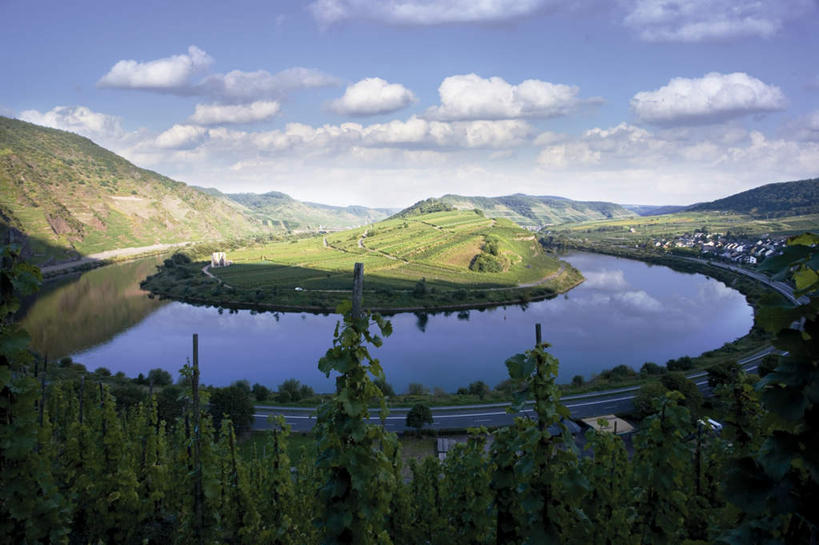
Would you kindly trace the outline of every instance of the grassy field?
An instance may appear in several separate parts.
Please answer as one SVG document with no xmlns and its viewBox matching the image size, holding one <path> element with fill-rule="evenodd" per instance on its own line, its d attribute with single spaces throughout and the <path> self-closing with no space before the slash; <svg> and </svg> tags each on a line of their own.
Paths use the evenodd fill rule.
<svg viewBox="0 0 819 545">
<path fill-rule="evenodd" d="M 363 262 L 365 274 L 365 305 L 384 310 L 410 308 L 464 307 L 495 303 L 524 301 L 547 297 L 571 288 L 583 279 L 579 272 L 544 251 L 534 235 L 508 220 L 487 218 L 473 211 L 447 211 L 413 217 L 387 220 L 366 227 L 308 238 L 258 245 L 229 251 L 232 266 L 211 270 L 221 284 L 205 277 L 199 271 L 204 264 L 164 270 L 147 281 L 146 286 L 156 293 L 170 297 L 225 306 L 274 306 L 332 310 L 339 301 L 349 298 L 354 263 Z M 480 272 L 469 266 L 480 256 L 492 262 L 493 272 Z"/>
</svg>

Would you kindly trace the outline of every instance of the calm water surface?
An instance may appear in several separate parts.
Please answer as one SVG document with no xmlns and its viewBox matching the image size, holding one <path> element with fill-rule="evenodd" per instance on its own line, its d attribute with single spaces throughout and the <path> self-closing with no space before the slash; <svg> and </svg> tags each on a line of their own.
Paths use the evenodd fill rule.
<svg viewBox="0 0 819 545">
<path fill-rule="evenodd" d="M 561 360 L 560 381 L 569 381 L 575 375 L 589 376 L 620 363 L 639 368 L 646 360 L 660 363 L 685 355 L 697 355 L 746 334 L 753 323 L 753 311 L 740 293 L 713 279 L 610 256 L 578 253 L 564 257 L 587 277 L 585 282 L 565 295 L 547 301 L 478 311 L 429 315 L 401 314 L 390 317 L 395 333 L 371 353 L 380 358 L 389 382 L 401 393 L 413 381 L 451 391 L 479 379 L 493 386 L 506 378 L 505 359 L 534 345 L 534 323 L 543 323 L 543 338 L 552 344 L 551 352 Z M 218 313 L 217 309 L 149 300 L 138 288 L 138 281 L 153 270 L 154 260 L 98 269 L 50 290 L 31 307 L 24 321 L 40 351 L 51 347 L 50 354 L 69 354 L 92 370 L 101 366 L 133 376 L 159 366 L 176 374 L 191 354 L 191 333 L 199 333 L 202 381 L 222 386 L 240 378 L 274 387 L 292 376 L 320 391 L 330 391 L 335 383 L 317 370 L 317 361 L 332 344 L 332 333 L 339 316 L 302 313 Z"/>
</svg>

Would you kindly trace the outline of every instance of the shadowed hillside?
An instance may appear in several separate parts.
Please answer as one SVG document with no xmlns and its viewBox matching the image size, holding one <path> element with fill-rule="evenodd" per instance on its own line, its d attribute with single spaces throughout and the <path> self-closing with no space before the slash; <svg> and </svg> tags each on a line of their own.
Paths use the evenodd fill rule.
<svg viewBox="0 0 819 545">
<path fill-rule="evenodd" d="M 263 230 L 262 224 L 253 219 L 237 204 L 207 195 L 185 184 L 136 166 L 85 138 L 68 132 L 47 128 L 0 116 L 0 227 L 11 226 L 29 237 L 42 240 L 42 244 L 32 242 L 33 258 L 40 263 L 59 261 L 77 254 L 89 254 L 117 248 L 144 246 L 162 243 L 240 237 Z"/>
</svg>

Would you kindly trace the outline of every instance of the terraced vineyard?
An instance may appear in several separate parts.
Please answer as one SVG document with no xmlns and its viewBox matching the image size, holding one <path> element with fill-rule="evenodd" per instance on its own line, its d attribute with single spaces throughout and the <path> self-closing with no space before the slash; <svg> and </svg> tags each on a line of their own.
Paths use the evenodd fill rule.
<svg viewBox="0 0 819 545">
<path fill-rule="evenodd" d="M 366 227 L 304 239 L 245 248 L 230 252 L 231 266 L 209 271 L 224 284 L 215 288 L 202 282 L 201 273 L 188 280 L 184 298 L 213 301 L 216 296 L 221 303 L 316 307 L 326 308 L 348 296 L 354 262 L 365 263 L 365 288 L 370 305 L 384 309 L 474 306 L 547 297 L 568 289 L 583 280 L 578 272 L 545 252 L 533 234 L 504 219 L 490 219 L 475 211 L 447 211 L 406 218 L 389 219 Z M 175 277 L 166 270 L 148 281 L 148 288 L 164 295 L 178 296 L 179 282 L 171 282 Z M 491 272 L 478 271 L 474 261 L 481 256 L 494 264 Z M 201 289 L 191 290 L 191 285 Z"/>
</svg>

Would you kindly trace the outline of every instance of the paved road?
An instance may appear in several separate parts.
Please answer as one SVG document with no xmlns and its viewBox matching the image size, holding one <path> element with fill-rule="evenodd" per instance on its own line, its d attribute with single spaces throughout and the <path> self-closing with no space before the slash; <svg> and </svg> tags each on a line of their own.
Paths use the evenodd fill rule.
<svg viewBox="0 0 819 545">
<path fill-rule="evenodd" d="M 445 430 L 484 426 L 489 427 L 503 426 L 511 424 L 515 415 L 511 415 L 506 412 L 507 402 L 494 404 L 441 407 L 432 408 L 434 422 L 427 429 Z M 631 387 L 562 397 L 562 401 L 570 410 L 573 418 L 577 419 L 630 411 L 633 407 L 633 400 L 640 387 Z M 253 426 L 254 430 L 271 429 L 266 417 L 273 415 L 283 415 L 293 431 L 300 432 L 310 431 L 315 424 L 315 409 L 271 406 L 257 406 Z M 385 428 L 389 431 L 399 432 L 408 430 L 405 424 L 408 408 L 393 408 L 385 422 Z M 759 361 L 775 349 L 770 347 L 740 361 L 747 372 L 755 371 Z M 699 371 L 689 376 L 706 395 L 710 393 L 705 372 Z M 381 422 L 377 410 L 371 409 L 371 422 L 377 423 Z M 533 417 L 533 410 L 528 406 L 519 415 Z"/>
<path fill-rule="evenodd" d="M 72 269 L 79 266 L 108 259 L 123 257 L 137 257 L 143 254 L 166 250 L 190 244 L 190 241 L 167 244 L 157 244 L 149 246 L 139 247 L 134 247 L 110 250 L 89 255 L 73 261 L 41 267 L 41 273 L 46 274 Z"/>
<path fill-rule="evenodd" d="M 426 428 L 440 430 L 485 426 L 490 427 L 502 426 L 511 424 L 515 415 L 511 415 L 506 412 L 507 403 L 432 408 L 434 423 Z M 629 411 L 633 409 L 633 400 L 640 386 L 630 387 L 563 397 L 562 401 L 570 409 L 572 417 L 577 419 Z M 310 431 L 315 423 L 315 408 L 294 408 L 270 406 L 257 406 L 253 426 L 253 430 L 263 430 L 271 427 L 267 420 L 269 415 L 282 414 L 293 431 L 302 432 Z M 766 284 L 780 292 L 793 302 L 797 302 L 790 286 L 784 283 L 772 281 L 761 273 L 726 264 L 710 262 L 712 264 L 748 276 Z M 401 432 L 408 429 L 405 424 L 408 408 L 394 408 L 385 420 L 385 428 L 389 431 Z M 739 361 L 747 373 L 755 371 L 759 362 L 767 355 L 775 351 L 774 347 L 768 347 L 749 357 Z M 707 395 L 712 391 L 707 383 L 707 372 L 698 371 L 687 376 Z M 378 410 L 371 410 L 371 419 L 372 423 L 379 423 Z M 525 408 L 519 415 L 532 416 L 534 411 L 530 408 Z M 708 262 L 692 258 L 683 258 L 704 263 Z"/>
</svg>

